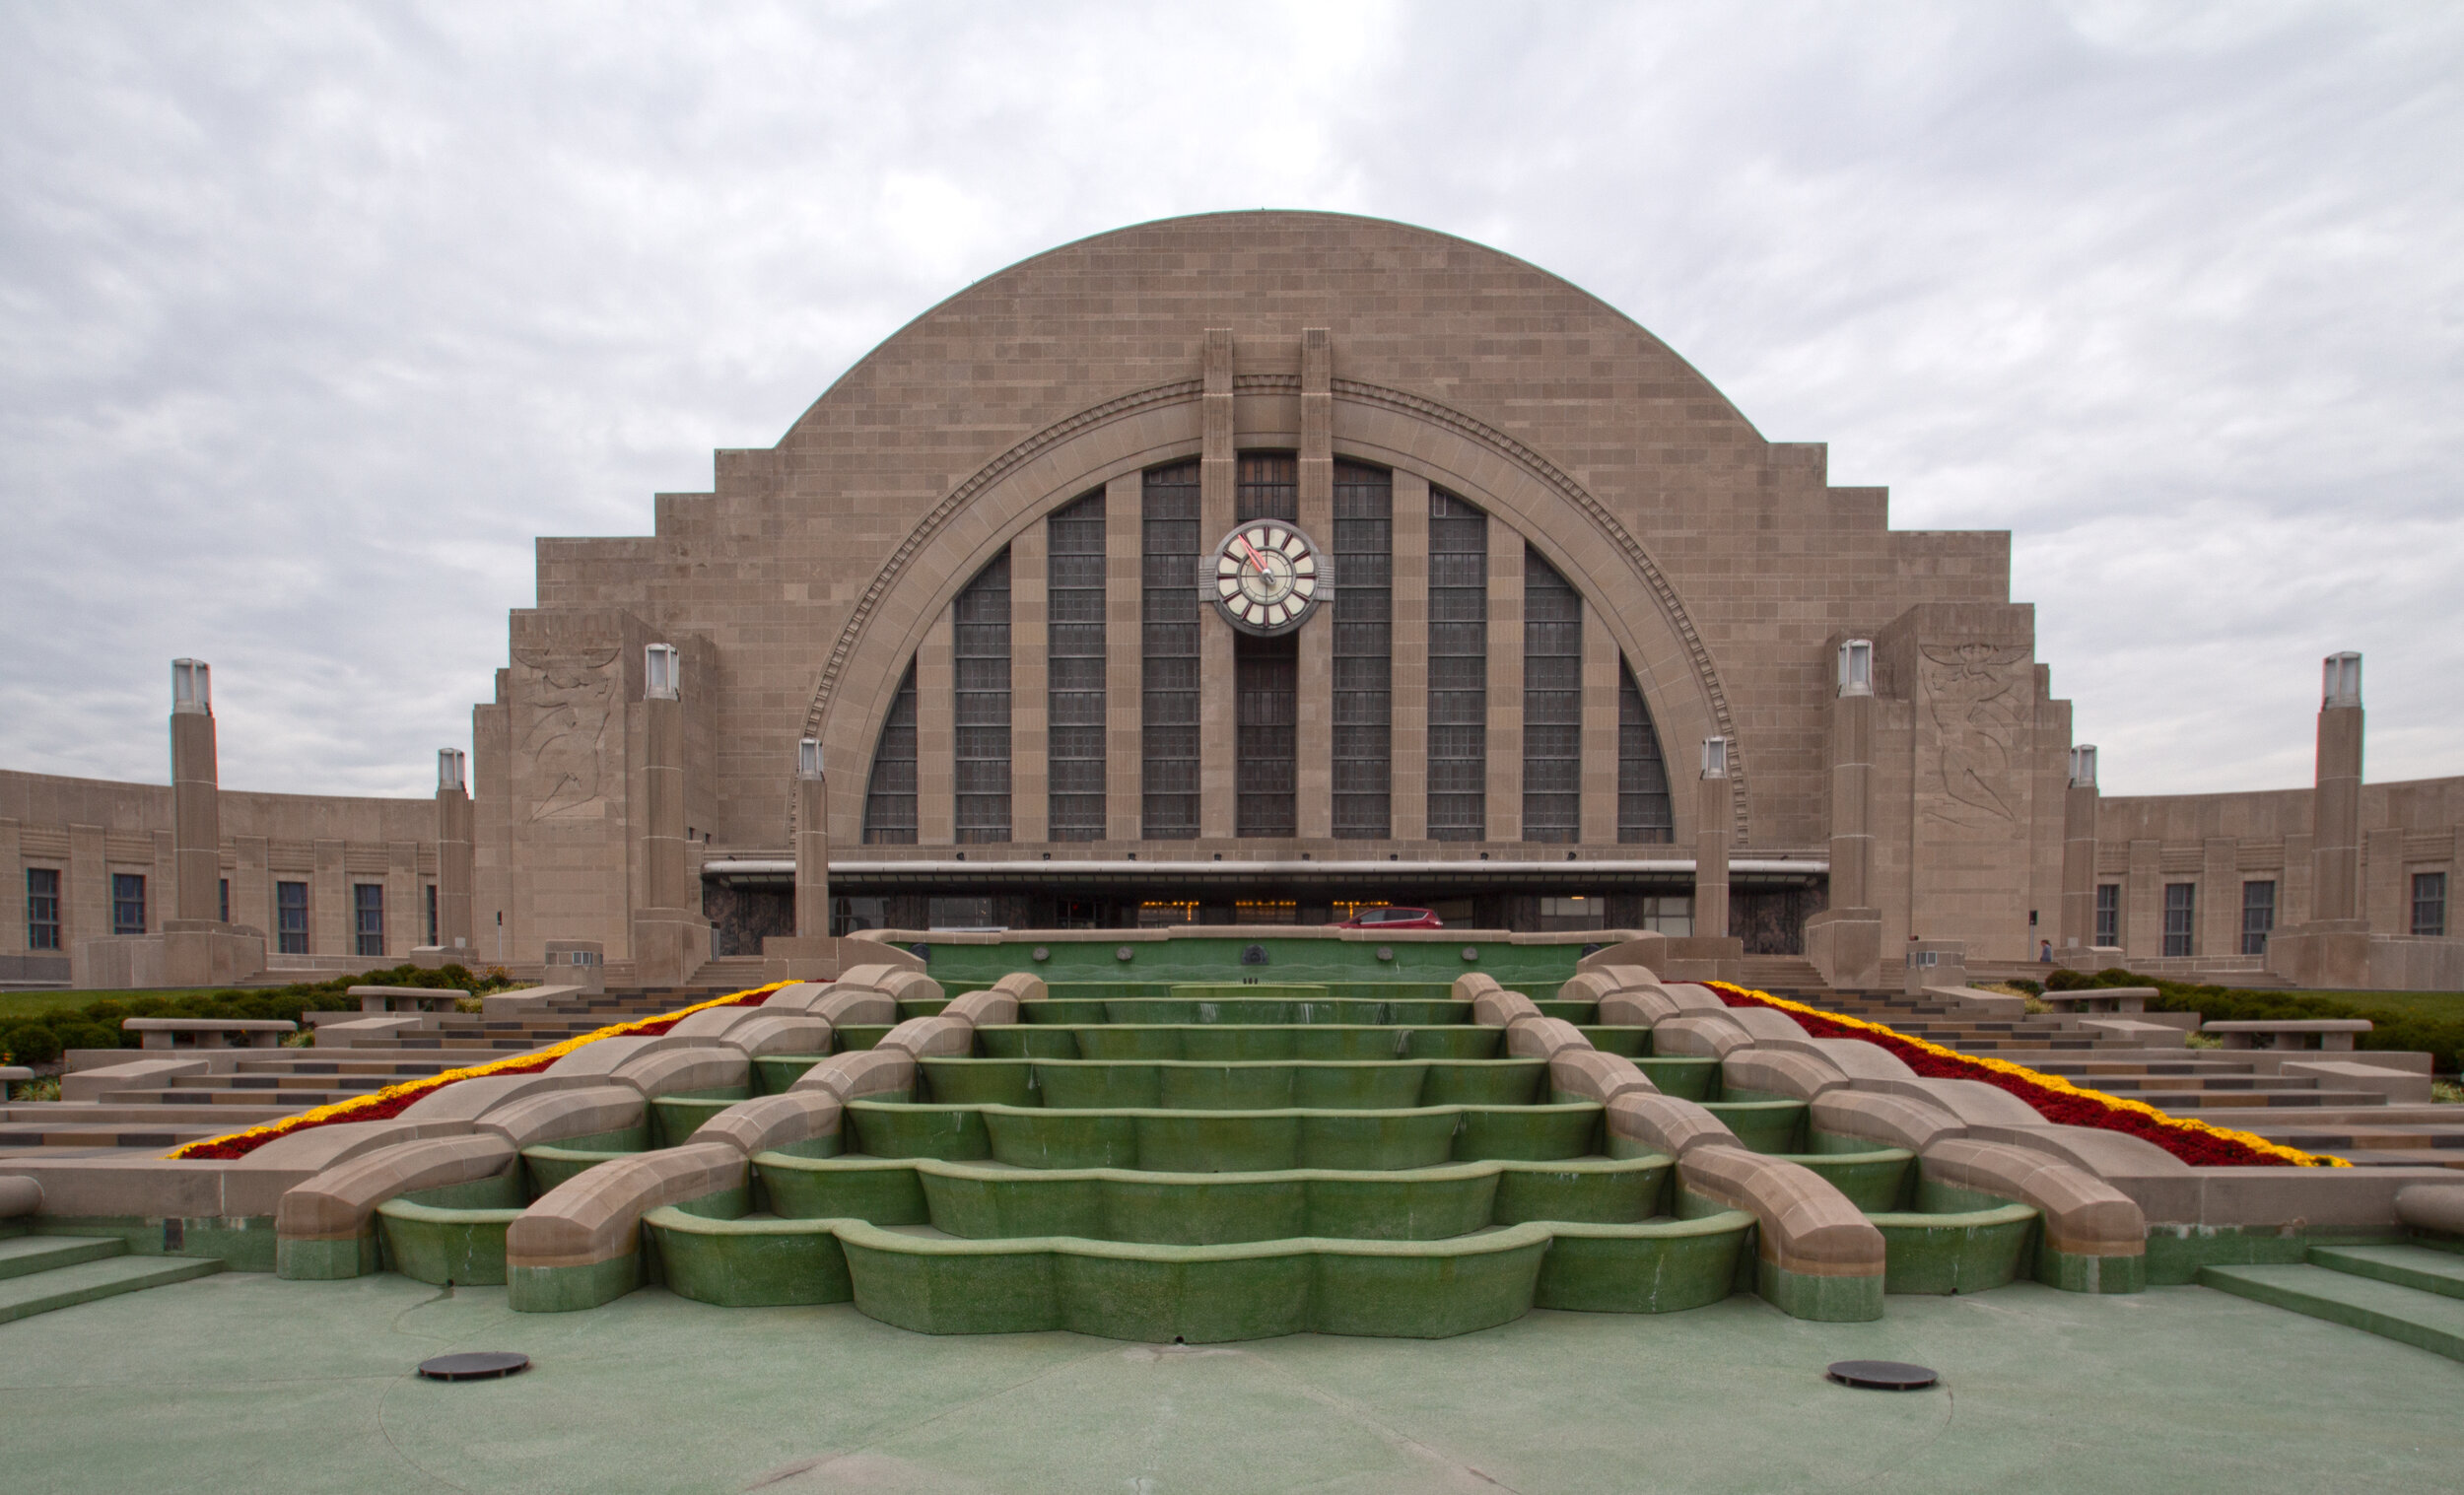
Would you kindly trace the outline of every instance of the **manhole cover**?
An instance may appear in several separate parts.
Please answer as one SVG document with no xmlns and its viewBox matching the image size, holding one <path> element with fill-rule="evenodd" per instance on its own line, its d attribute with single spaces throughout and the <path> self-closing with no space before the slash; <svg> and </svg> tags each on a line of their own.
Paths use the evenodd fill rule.
<svg viewBox="0 0 2464 1495">
<path fill-rule="evenodd" d="M 1937 1371 L 1913 1364 L 1883 1361 L 1853 1360 L 1833 1363 L 1826 1370 L 1826 1378 L 1851 1387 L 1896 1391 L 1920 1390 L 1934 1386 L 1939 1379 Z"/>
<path fill-rule="evenodd" d="M 526 1355 L 509 1352 L 466 1352 L 434 1357 L 419 1364 L 417 1374 L 422 1377 L 445 1381 L 499 1378 L 525 1370 L 530 1363 Z"/>
</svg>

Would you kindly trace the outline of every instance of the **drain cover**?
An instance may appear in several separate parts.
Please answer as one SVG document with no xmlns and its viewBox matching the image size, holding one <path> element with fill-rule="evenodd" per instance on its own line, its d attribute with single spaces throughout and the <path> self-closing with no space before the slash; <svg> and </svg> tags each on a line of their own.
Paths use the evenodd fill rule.
<svg viewBox="0 0 2464 1495">
<path fill-rule="evenodd" d="M 1826 1378 L 1851 1387 L 1896 1391 L 1921 1390 L 1935 1385 L 1939 1379 L 1936 1370 L 1912 1364 L 1883 1361 L 1851 1360 L 1833 1363 L 1826 1368 Z"/>
<path fill-rule="evenodd" d="M 417 1374 L 422 1377 L 445 1381 L 499 1378 L 522 1371 L 530 1365 L 527 1355 L 508 1352 L 466 1352 L 434 1357 L 417 1365 Z"/>
</svg>

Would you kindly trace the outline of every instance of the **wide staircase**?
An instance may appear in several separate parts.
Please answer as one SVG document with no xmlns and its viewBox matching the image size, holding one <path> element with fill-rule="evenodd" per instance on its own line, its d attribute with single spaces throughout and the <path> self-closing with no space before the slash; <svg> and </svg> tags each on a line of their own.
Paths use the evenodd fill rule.
<svg viewBox="0 0 2464 1495">
<path fill-rule="evenodd" d="M 2363 1330 L 2464 1361 L 2464 1241 L 2417 1236 L 2412 1243 L 2309 1247 L 2304 1262 L 2202 1267 L 2197 1279 L 2202 1285 L 2295 1313 Z"/>
<path fill-rule="evenodd" d="M 514 1275 L 515 1308 L 585 1308 L 649 1278 L 687 1298 L 732 1306 L 848 1302 L 892 1325 L 940 1333 L 1063 1328 L 1128 1339 L 1203 1342 L 1305 1330 L 1433 1337 L 1504 1323 L 1535 1307 L 1628 1313 L 1677 1312 L 1759 1287 L 1754 1214 L 1693 1191 L 1672 1159 L 1610 1132 L 1602 1104 L 1553 1090 L 1548 1059 L 1517 1056 L 1443 983 L 1336 982 L 1306 984 L 1057 983 L 1008 1021 L 973 1027 L 967 1053 L 919 1059 L 901 1087 L 849 1100 L 830 1133 L 756 1153 L 740 1175 L 722 1174 L 731 1153 L 694 1133 L 750 1099 L 785 1095 L 817 1063 L 880 1044 L 892 1022 L 839 1022 L 825 1053 L 759 1055 L 741 1087 L 655 1097 L 638 1126 L 526 1146 L 513 1175 L 401 1194 L 376 1211 L 384 1262 L 424 1281 L 506 1281 L 505 1231 L 550 1190 L 586 1203 L 592 1171 L 621 1163 L 681 1179 L 722 1169 L 642 1216 L 646 1247 L 613 1277 L 577 1269 L 563 1286 Z M 1700 1102 L 1747 1151 L 1799 1163 L 1868 1216 L 1886 1244 L 1885 1292 L 1978 1292 L 2033 1273 L 2040 1235 L 2035 1208 L 1923 1181 L 1910 1152 L 1812 1129 L 1805 1101 L 1725 1091 L 1718 1058 L 1654 1053 L 1650 1028 L 1600 1026 L 1595 1004 L 1524 983 L 1542 1014 L 1571 1022 L 1598 1051 L 1631 1057 L 1664 1095 Z M 899 1021 L 931 1015 L 980 983 L 956 983 L 942 997 L 898 1001 Z"/>
<path fill-rule="evenodd" d="M 2055 1015 L 1982 1016 L 1944 999 L 1866 992 L 1842 992 L 1826 985 L 1813 964 L 1797 957 L 1747 957 L 1741 974 L 1743 985 L 1874 1023 L 1961 1052 L 2007 1059 L 2090 1089 L 2143 1102 L 2158 1110 L 2260 1135 L 2285 1145 L 2339 1156 L 2360 1166 L 2435 1166 L 2464 1169 L 2464 1109 L 2449 1105 L 2392 1105 L 2384 1092 L 2315 1075 L 2280 1073 L 2252 1058 L 2221 1050 L 2157 1049 L 2079 1031 L 2074 1020 Z M 2363 1056 L 2322 1053 L 2306 1055 L 2314 1060 Z"/>
<path fill-rule="evenodd" d="M 215 1258 L 130 1255 L 124 1241 L 116 1238 L 23 1234 L 21 1226 L 0 1220 L 0 1324 L 66 1307 L 220 1272 L 226 1263 Z"/>
</svg>

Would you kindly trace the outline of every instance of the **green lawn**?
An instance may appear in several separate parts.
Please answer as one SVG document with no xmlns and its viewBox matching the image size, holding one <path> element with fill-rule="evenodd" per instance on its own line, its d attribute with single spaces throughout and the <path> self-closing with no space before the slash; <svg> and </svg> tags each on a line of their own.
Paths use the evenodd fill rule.
<svg viewBox="0 0 2464 1495">
<path fill-rule="evenodd" d="M 17 1018 L 37 1016 L 65 1008 L 82 1008 L 96 1001 L 106 999 L 126 1000 L 135 995 L 181 996 L 195 993 L 184 991 L 168 991 L 162 992 L 36 990 L 33 991 L 0 992 L 0 1023 Z"/>
</svg>

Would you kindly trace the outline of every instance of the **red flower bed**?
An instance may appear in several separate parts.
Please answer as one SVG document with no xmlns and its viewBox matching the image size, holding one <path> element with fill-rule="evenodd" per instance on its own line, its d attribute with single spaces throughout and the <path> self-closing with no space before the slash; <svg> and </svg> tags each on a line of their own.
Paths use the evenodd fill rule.
<svg viewBox="0 0 2464 1495">
<path fill-rule="evenodd" d="M 1898 1033 L 1883 1025 L 1834 1014 L 1725 983 L 1705 984 L 1730 1007 L 1766 1006 L 1784 1011 L 1815 1038 L 1860 1039 L 1895 1054 L 1921 1077 L 1983 1081 L 2018 1097 L 2053 1123 L 2112 1129 L 2147 1140 L 2193 1166 L 2351 1166 L 2343 1161 L 2285 1147 L 2254 1135 L 2167 1115 L 2144 1104 L 2074 1086 L 2066 1080 L 2003 1060 L 1967 1054 Z"/>
</svg>

